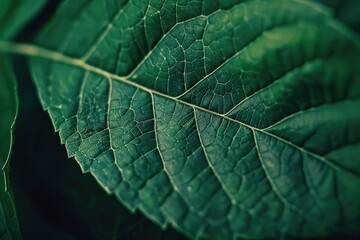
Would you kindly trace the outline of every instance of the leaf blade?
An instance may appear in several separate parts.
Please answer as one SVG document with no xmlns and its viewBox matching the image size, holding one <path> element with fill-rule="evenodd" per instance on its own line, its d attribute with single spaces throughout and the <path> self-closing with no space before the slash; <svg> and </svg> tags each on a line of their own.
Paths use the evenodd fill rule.
<svg viewBox="0 0 360 240">
<path fill-rule="evenodd" d="M 269 29 L 254 41 L 249 40 L 255 46 L 253 52 L 244 54 L 249 60 L 246 66 L 248 74 L 247 81 L 253 80 L 255 85 L 249 89 L 255 93 L 254 88 L 264 89 L 268 82 L 255 83 L 263 74 L 274 82 L 264 94 L 274 94 L 270 100 L 263 98 L 257 102 L 251 98 L 249 107 L 240 107 L 241 112 L 249 109 L 249 113 L 230 115 L 225 114 L 245 98 L 249 90 L 241 89 L 250 85 L 238 81 L 242 74 L 232 80 L 239 85 L 232 88 L 244 94 L 229 106 L 229 98 L 223 103 L 206 95 L 208 89 L 203 87 L 195 95 L 200 95 L 200 103 L 192 98 L 177 99 L 177 93 L 193 86 L 202 86 L 198 82 L 207 71 L 206 63 L 197 73 L 201 76 L 191 75 L 189 68 L 179 72 L 189 73 L 188 78 L 195 83 L 184 84 L 185 76 L 180 83 L 174 81 L 164 88 L 165 82 L 176 75 L 165 75 L 163 83 L 157 85 L 157 78 L 146 74 L 152 71 L 136 71 L 127 78 L 117 76 L 118 70 L 127 74 L 128 70 L 113 69 L 111 74 L 97 59 L 94 67 L 91 59 L 76 60 L 81 54 L 69 51 L 76 45 L 61 49 L 78 57 L 70 59 L 61 54 L 56 55 L 74 67 L 58 63 L 52 65 L 42 60 L 32 61 L 34 78 L 37 82 L 44 107 L 49 111 L 55 126 L 82 166 L 84 171 L 90 171 L 104 183 L 111 177 L 92 165 L 106 160 L 108 169 L 126 184 L 126 189 L 132 189 L 131 195 L 135 197 L 124 202 L 133 203 L 132 209 L 139 208 L 160 225 L 166 226 L 166 219 L 174 226 L 183 230 L 192 237 L 268 237 L 279 236 L 286 233 L 304 236 L 325 235 L 348 227 L 349 219 L 336 229 L 328 229 L 343 217 L 336 214 L 314 227 L 312 215 L 303 214 L 310 208 L 314 208 L 313 213 L 318 218 L 328 209 L 334 208 L 338 214 L 345 204 L 340 201 L 352 202 L 351 198 L 343 197 L 339 200 L 333 193 L 334 201 L 327 205 L 321 198 L 322 207 L 314 207 L 317 203 L 311 191 L 306 196 L 307 205 L 299 210 L 298 202 L 293 195 L 300 196 L 309 178 L 306 174 L 300 176 L 292 173 L 284 173 L 277 162 L 283 159 L 279 151 L 269 150 L 255 140 L 262 139 L 289 149 L 287 155 L 298 163 L 294 169 L 301 169 L 301 162 L 313 161 L 301 149 L 268 132 L 266 128 L 277 122 L 288 110 L 299 111 L 297 104 L 290 104 L 291 108 L 287 109 L 283 98 L 278 105 L 275 97 L 287 97 L 283 82 L 302 83 L 307 65 L 316 74 L 304 86 L 317 90 L 316 85 L 311 85 L 317 74 L 315 67 L 324 68 L 323 58 L 333 54 L 335 58 L 351 59 L 348 54 L 359 46 L 332 26 L 333 21 L 315 10 L 313 16 L 301 13 L 298 21 L 288 23 L 275 29 Z M 284 32 L 290 31 L 288 43 L 295 45 L 294 49 L 301 49 L 302 38 L 295 34 L 301 28 L 309 42 L 321 43 L 312 45 L 303 52 L 310 54 L 303 62 L 314 61 L 303 67 L 298 59 L 290 66 L 273 56 L 282 53 L 281 44 L 275 39 L 273 45 L 261 52 L 261 47 L 269 36 L 285 36 Z M 83 82 L 78 76 L 84 75 L 84 70 L 90 71 L 85 88 L 87 93 L 82 96 L 83 108 L 79 111 L 69 102 L 70 108 L 62 110 L 62 105 L 72 99 L 78 100 L 78 96 L 64 90 L 64 86 L 75 85 L 78 90 Z M 276 69 L 269 73 L 256 61 L 251 65 L 254 56 L 259 59 L 270 54 L 269 59 L 274 59 L 274 66 L 285 66 L 282 73 L 288 73 L 293 67 L 295 72 L 283 77 Z M 274 119 L 269 120 L 265 117 L 253 117 L 251 112 L 262 112 L 266 101 L 278 107 L 280 115 L 266 114 Z M 278 186 L 287 182 L 282 179 L 276 179 L 274 165 L 282 176 L 302 185 L 295 191 L 291 192 L 288 187 Z M 339 46 L 339 57 L 332 49 L 336 44 L 322 36 L 320 26 L 324 26 L 344 47 Z M 212 125 L 218 126 L 223 133 L 215 143 L 211 142 L 218 133 L 206 128 Z M 328 183 L 321 185 L 325 190 L 337 183 L 336 177 L 328 177 Z M 284 44 L 285 62 L 294 53 L 288 45 Z M 359 82 L 355 70 L 347 70 L 355 86 Z M 160 50 L 156 56 L 156 50 L 150 52 L 157 57 L 150 64 L 164 61 Z M 266 4 L 260 1 L 255 3 L 243 3 L 244 9 Z M 220 98 L 232 91 L 223 87 L 218 90 Z M 290 86 L 291 96 L 302 93 L 296 87 Z M 282 7 L 282 11 L 295 13 L 291 2 L 288 7 Z M 184 41 L 180 46 L 188 44 L 181 34 L 176 34 L 172 32 L 178 40 Z M 220 62 L 229 55 L 218 55 L 214 61 Z M 314 10 L 301 2 L 295 2 L 309 11 Z M 357 221 L 356 215 L 346 212 L 348 218 Z M 266 6 L 278 6 L 279 1 L 273 1 Z M 354 90 L 354 97 L 358 98 L 358 88 L 349 88 Z M 236 151 L 234 145 L 243 148 L 244 152 Z M 199 123 L 195 122 L 195 115 L 201 116 Z M 220 86 L 224 84 L 218 79 L 213 80 Z M 320 161 L 317 169 L 325 168 Z M 333 94 L 329 87 L 324 93 Z M 56 75 L 55 81 L 47 76 Z M 67 78 L 69 71 L 74 78 Z M 174 205 L 179 207 L 178 211 L 173 210 Z M 164 69 L 173 70 L 165 64 Z M 200 125 L 204 125 L 203 130 L 199 132 Z M 114 192 L 121 194 L 116 186 Z M 327 85 L 320 81 L 321 88 Z M 328 176 L 337 176 L 332 171 Z M 315 52 L 319 59 L 311 56 Z M 233 68 L 241 66 L 240 61 Z M 357 195 L 357 189 L 350 187 Z M 195 54 L 194 60 L 201 59 Z M 305 99 L 299 102 L 306 105 Z M 338 79 L 347 78 L 345 74 Z M 311 101 L 309 106 L 316 107 Z M 294 79 L 297 73 L 300 79 Z M 327 101 L 318 101 L 322 105 Z M 65 139 L 65 135 L 74 139 Z M 295 70 L 299 64 L 300 71 Z M 259 76 L 254 75 L 258 70 Z M 350 191 L 341 195 L 346 196 Z"/>
</svg>

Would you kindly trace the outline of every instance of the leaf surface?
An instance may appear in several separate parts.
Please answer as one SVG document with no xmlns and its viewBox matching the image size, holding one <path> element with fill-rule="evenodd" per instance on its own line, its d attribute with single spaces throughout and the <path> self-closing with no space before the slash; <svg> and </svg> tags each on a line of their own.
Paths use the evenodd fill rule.
<svg viewBox="0 0 360 240">
<path fill-rule="evenodd" d="M 302 237 L 327 235 L 339 232 L 357 233 L 360 220 L 360 188 L 360 128 L 359 124 L 360 90 L 359 41 L 357 36 L 329 16 L 327 10 L 319 5 L 305 1 L 128 1 L 65 1 L 46 29 L 39 37 L 39 44 L 51 50 L 28 48 L 32 55 L 43 57 L 31 59 L 31 68 L 43 107 L 49 112 L 54 125 L 67 149 L 69 156 L 74 156 L 84 172 L 90 172 L 107 192 L 112 193 L 131 210 L 140 210 L 148 217 L 165 228 L 169 223 L 192 238 L 203 237 L 222 239 L 242 238 L 278 238 L 287 234 Z"/>
</svg>

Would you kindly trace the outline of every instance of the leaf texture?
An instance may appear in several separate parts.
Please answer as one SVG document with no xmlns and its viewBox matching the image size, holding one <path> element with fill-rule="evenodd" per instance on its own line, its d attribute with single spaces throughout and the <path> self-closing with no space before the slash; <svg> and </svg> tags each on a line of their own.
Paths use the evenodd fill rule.
<svg viewBox="0 0 360 240">
<path fill-rule="evenodd" d="M 42 50 L 33 54 L 44 58 L 31 58 L 31 68 L 43 107 L 47 110 L 70 156 L 74 156 L 84 172 L 90 172 L 107 192 L 112 193 L 131 210 L 139 210 L 164 228 L 170 224 L 192 238 L 204 237 L 217 239 L 254 238 L 277 238 L 287 235 L 306 237 L 327 235 L 339 232 L 357 233 L 360 220 L 360 158 L 360 111 L 360 90 L 359 41 L 357 36 L 330 17 L 326 8 L 307 1 L 171 1 L 65 1 L 46 29 L 39 37 L 39 44 L 52 51 Z"/>
</svg>

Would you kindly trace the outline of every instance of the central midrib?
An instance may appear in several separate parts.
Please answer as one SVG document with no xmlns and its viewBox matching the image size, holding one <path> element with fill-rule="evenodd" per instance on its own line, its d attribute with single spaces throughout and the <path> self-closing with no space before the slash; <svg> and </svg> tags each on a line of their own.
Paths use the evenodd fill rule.
<svg viewBox="0 0 360 240">
<path fill-rule="evenodd" d="M 100 75 L 109 78 L 122 82 L 152 94 L 166 98 L 202 111 L 239 124 L 249 129 L 266 134 L 295 148 L 302 152 L 311 156 L 323 162 L 332 168 L 336 170 L 356 178 L 354 174 L 345 170 L 336 164 L 330 161 L 324 157 L 303 148 L 283 138 L 266 131 L 247 124 L 238 120 L 231 118 L 227 116 L 182 100 L 143 86 L 134 82 L 130 81 L 124 77 L 119 76 L 88 64 L 82 60 L 70 57 L 58 52 L 33 45 L 24 43 L 18 43 L 0 40 L 0 53 L 5 53 L 25 55 L 29 56 L 42 58 L 63 63 L 69 65 L 77 67 Z"/>
</svg>

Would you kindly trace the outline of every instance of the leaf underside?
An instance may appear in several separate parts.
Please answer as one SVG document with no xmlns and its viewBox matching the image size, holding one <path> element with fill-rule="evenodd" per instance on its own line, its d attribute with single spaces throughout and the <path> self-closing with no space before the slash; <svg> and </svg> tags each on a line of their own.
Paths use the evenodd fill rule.
<svg viewBox="0 0 360 240">
<path fill-rule="evenodd" d="M 357 233 L 360 222 L 360 143 L 360 76 L 359 43 L 356 36 L 329 16 L 328 11 L 319 5 L 305 1 L 171 1 L 65 1 L 38 40 L 39 45 L 55 51 L 44 59 L 32 58 L 30 65 L 43 107 L 49 112 L 54 125 L 67 149 L 69 156 L 74 156 L 84 172 L 90 172 L 107 192 L 114 194 L 125 206 L 134 211 L 138 209 L 155 222 L 164 227 L 170 224 L 192 238 L 207 237 L 222 239 L 279 237 L 287 234 L 297 236 L 321 236 L 340 232 Z"/>
</svg>

